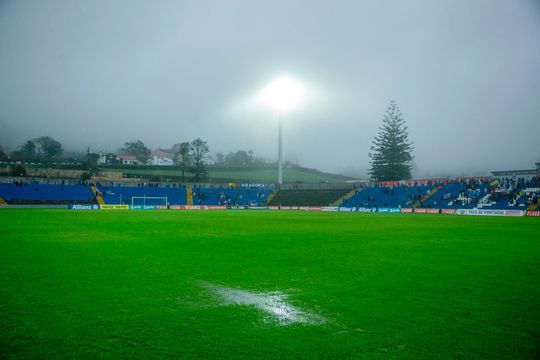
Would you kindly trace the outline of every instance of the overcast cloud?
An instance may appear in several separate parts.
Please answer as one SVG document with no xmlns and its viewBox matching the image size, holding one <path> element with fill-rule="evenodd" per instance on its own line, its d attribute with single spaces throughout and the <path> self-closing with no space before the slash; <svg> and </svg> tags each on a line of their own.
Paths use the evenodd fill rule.
<svg viewBox="0 0 540 360">
<path fill-rule="evenodd" d="M 0 144 L 13 148 L 32 136 L 49 135 L 61 141 L 67 149 L 116 150 L 123 142 L 139 138 L 152 147 L 165 147 L 197 137 L 207 140 L 213 152 L 251 149 L 264 157 L 277 158 L 277 115 L 248 105 L 251 97 L 273 78 L 285 73 L 307 84 L 310 96 L 303 107 L 285 116 L 284 157 L 303 166 L 338 172 L 367 169 L 369 147 L 390 100 L 396 100 L 403 113 L 416 148 L 414 152 L 417 176 L 533 167 L 540 157 L 540 2 L 532 0 L 370 1 L 217 0 L 213 1 L 4 1 L 0 1 Z"/>
</svg>

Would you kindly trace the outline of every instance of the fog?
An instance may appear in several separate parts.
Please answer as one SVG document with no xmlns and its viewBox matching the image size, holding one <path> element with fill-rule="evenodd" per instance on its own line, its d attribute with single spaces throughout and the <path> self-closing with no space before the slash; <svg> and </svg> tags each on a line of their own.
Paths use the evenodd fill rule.
<svg viewBox="0 0 540 360">
<path fill-rule="evenodd" d="M 245 149 L 275 160 L 277 156 L 277 114 L 251 105 L 252 96 L 274 78 L 286 74 L 304 83 L 309 92 L 303 106 L 284 115 L 284 158 L 301 165 L 339 173 L 363 173 L 369 165 L 368 150 L 391 99 L 397 102 L 409 127 L 410 138 L 414 143 L 415 177 L 443 174 L 475 174 L 493 170 L 532 168 L 540 158 L 540 2 L 532 0 L 366 1 L 219 0 L 211 1 L 4 1 L 0 2 L 0 145 L 12 149 L 35 136 L 49 135 L 62 142 L 67 150 L 82 150 L 88 146 L 94 151 L 117 150 L 125 141 L 140 139 L 152 147 L 168 147 L 175 143 L 200 137 L 209 142 L 212 153 Z"/>
</svg>

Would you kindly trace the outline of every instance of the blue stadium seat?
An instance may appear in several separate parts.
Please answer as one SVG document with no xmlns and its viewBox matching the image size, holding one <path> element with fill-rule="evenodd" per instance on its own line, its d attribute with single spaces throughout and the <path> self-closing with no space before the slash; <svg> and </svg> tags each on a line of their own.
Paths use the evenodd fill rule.
<svg viewBox="0 0 540 360">
<path fill-rule="evenodd" d="M 12 183 L 0 183 L 0 197 L 9 203 L 37 203 L 46 202 L 69 203 L 75 202 L 80 203 L 85 203 L 92 202 L 94 199 L 91 189 L 85 185 L 76 185 L 44 184 L 24 184 L 16 185 Z"/>
</svg>

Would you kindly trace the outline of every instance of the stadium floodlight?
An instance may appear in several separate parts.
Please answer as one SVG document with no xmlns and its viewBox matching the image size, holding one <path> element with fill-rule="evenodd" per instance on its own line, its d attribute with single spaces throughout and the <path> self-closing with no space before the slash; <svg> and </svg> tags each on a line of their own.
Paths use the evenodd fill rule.
<svg viewBox="0 0 540 360">
<path fill-rule="evenodd" d="M 281 113 L 284 112 L 289 111 L 301 105 L 305 98 L 306 92 L 305 87 L 297 81 L 289 77 L 283 76 L 274 81 L 269 84 L 259 92 L 256 98 L 258 103 L 278 111 Z"/>
<path fill-rule="evenodd" d="M 266 106 L 274 110 L 278 111 L 279 115 L 278 161 L 278 185 L 281 185 L 283 180 L 282 169 L 282 121 L 283 113 L 298 107 L 302 104 L 306 96 L 306 89 L 302 84 L 289 77 L 283 76 L 272 82 L 260 91 L 256 97 L 256 102 L 261 105 Z"/>
</svg>

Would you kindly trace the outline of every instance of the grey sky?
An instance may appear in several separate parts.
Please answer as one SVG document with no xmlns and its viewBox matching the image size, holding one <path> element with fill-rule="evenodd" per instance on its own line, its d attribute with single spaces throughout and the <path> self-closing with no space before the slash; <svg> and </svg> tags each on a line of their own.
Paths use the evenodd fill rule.
<svg viewBox="0 0 540 360">
<path fill-rule="evenodd" d="M 213 1 L 0 1 L 0 143 L 14 148 L 28 138 L 47 134 L 59 140 L 69 149 L 115 150 L 125 141 L 139 138 L 154 148 L 200 137 L 208 141 L 213 152 L 249 149 L 275 160 L 277 151 L 277 115 L 247 106 L 251 96 L 275 76 L 287 74 L 308 84 L 310 95 L 304 107 L 286 115 L 284 146 L 285 158 L 309 167 L 338 172 L 368 168 L 368 149 L 390 100 L 398 101 L 416 148 L 414 154 L 418 177 L 436 173 L 532 167 L 540 158 L 540 2 L 532 0 L 372 1 L 217 0 Z"/>
</svg>

